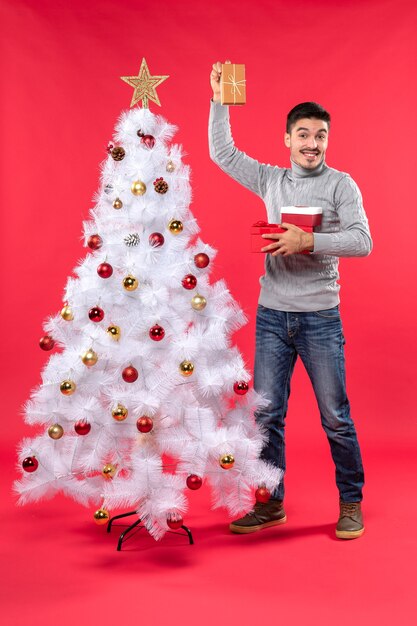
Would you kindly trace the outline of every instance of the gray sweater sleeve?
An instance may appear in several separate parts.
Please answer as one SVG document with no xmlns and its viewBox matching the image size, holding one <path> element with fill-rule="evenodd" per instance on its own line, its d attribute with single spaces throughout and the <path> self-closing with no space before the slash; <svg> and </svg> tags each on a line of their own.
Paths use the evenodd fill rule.
<svg viewBox="0 0 417 626">
<path fill-rule="evenodd" d="M 235 147 L 233 138 L 231 132 L 229 117 L 229 107 L 211 101 L 209 124 L 209 149 L 211 159 L 226 173 L 242 185 L 255 193 L 261 197 L 264 197 L 266 188 L 267 172 L 269 166 L 260 163 Z"/>
<path fill-rule="evenodd" d="M 367 219 L 363 206 L 362 197 L 359 188 L 349 175 L 345 174 L 338 183 L 334 195 L 334 204 L 338 214 L 340 223 L 340 231 L 332 233 L 314 233 L 314 253 L 331 255 L 339 257 L 359 257 L 369 255 L 372 249 L 372 242 Z"/>
</svg>

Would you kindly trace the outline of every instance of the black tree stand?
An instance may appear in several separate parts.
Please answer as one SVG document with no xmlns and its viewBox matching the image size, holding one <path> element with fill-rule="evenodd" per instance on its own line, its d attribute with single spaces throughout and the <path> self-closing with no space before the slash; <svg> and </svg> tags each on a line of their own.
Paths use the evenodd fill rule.
<svg viewBox="0 0 417 626">
<path fill-rule="evenodd" d="M 141 526 L 141 518 L 138 518 L 134 523 L 129 526 L 120 534 L 117 546 L 117 551 L 121 551 L 122 546 L 123 542 L 129 539 L 128 534 L 139 526 L 138 531 L 145 527 L 143 524 Z M 126 513 L 117 515 L 111 518 L 110 519 L 107 526 L 107 532 L 110 533 L 114 521 L 119 519 L 134 515 L 138 515 L 136 511 L 131 511 Z M 181 528 L 186 532 L 167 531 L 176 534 L 183 535 L 187 533 L 190 545 L 194 545 L 192 534 L 189 528 L 182 524 Z"/>
</svg>

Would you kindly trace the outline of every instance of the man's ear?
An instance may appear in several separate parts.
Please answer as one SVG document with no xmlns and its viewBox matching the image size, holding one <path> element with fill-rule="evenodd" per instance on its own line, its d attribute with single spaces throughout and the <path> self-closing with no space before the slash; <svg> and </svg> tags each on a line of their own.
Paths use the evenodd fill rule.
<svg viewBox="0 0 417 626">
<path fill-rule="evenodd" d="M 286 132 L 284 135 L 284 143 L 287 148 L 291 147 L 290 146 L 290 134 Z"/>
</svg>

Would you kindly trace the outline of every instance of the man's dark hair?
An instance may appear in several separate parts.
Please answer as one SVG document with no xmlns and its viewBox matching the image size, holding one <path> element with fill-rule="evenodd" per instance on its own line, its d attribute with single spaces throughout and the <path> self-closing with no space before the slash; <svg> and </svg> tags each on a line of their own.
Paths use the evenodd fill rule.
<svg viewBox="0 0 417 626">
<path fill-rule="evenodd" d="M 304 102 L 293 107 L 287 116 L 286 132 L 290 133 L 293 125 L 299 120 L 305 118 L 309 119 L 313 118 L 327 122 L 329 129 L 330 125 L 331 116 L 322 106 L 314 102 Z"/>
</svg>

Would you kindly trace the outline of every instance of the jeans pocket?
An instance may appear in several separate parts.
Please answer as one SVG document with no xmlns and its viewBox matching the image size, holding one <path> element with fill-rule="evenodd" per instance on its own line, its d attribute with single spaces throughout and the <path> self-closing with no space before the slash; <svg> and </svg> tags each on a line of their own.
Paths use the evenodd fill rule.
<svg viewBox="0 0 417 626">
<path fill-rule="evenodd" d="M 320 318 L 329 319 L 339 319 L 340 317 L 339 305 L 336 305 L 336 306 L 329 309 L 314 312 L 314 315 Z"/>
</svg>

